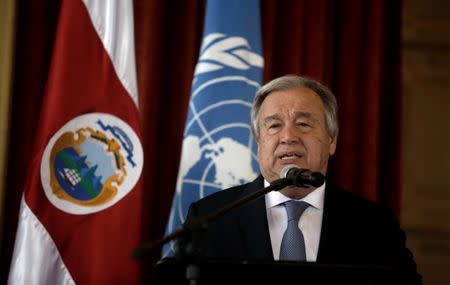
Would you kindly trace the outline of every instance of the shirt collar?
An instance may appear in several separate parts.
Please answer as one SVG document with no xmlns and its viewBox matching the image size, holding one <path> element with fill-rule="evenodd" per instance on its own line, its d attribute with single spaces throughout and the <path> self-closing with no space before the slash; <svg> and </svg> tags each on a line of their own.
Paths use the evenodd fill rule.
<svg viewBox="0 0 450 285">
<path fill-rule="evenodd" d="M 323 210 L 324 198 L 324 194 L 326 183 L 317 188 L 313 191 L 303 198 L 296 201 L 304 201 L 308 203 L 315 208 L 320 209 L 318 210 Z M 272 208 L 292 199 L 284 195 L 278 191 L 272 191 L 266 194 L 266 202 L 267 208 Z M 264 188 L 271 184 L 266 180 L 264 180 Z"/>
</svg>

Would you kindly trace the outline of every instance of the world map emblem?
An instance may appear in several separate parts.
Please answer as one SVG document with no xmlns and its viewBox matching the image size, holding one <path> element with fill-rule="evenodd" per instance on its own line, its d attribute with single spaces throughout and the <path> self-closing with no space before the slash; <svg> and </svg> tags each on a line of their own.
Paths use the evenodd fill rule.
<svg viewBox="0 0 450 285">
<path fill-rule="evenodd" d="M 143 165 L 143 153 L 141 143 L 133 129 L 126 123 L 120 119 L 109 114 L 99 113 L 91 113 L 74 118 L 57 131 L 50 140 L 45 149 L 41 163 L 41 182 L 45 193 L 50 202 L 62 211 L 74 214 L 87 214 L 100 211 L 113 205 L 119 201 L 131 191 L 140 177 Z"/>
<path fill-rule="evenodd" d="M 220 33 L 213 33 L 206 36 L 203 40 L 199 60 L 195 71 L 190 103 L 182 147 L 182 152 L 175 195 L 171 214 L 168 226 L 168 232 L 173 231 L 183 224 L 188 210 L 191 203 L 220 190 L 252 181 L 259 173 L 256 150 L 256 144 L 251 134 L 250 121 L 250 112 L 254 96 L 260 85 L 259 81 L 263 63 L 263 57 L 251 50 L 251 46 L 245 38 L 236 36 L 230 36 Z"/>
</svg>

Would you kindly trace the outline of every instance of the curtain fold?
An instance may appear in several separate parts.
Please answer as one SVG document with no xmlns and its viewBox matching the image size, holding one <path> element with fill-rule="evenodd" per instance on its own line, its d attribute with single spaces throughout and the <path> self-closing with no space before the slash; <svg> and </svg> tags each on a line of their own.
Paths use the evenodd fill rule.
<svg viewBox="0 0 450 285">
<path fill-rule="evenodd" d="M 32 150 L 37 127 L 41 104 L 43 98 L 54 38 L 58 13 L 60 5 L 59 1 L 48 2 L 44 4 L 33 1 L 19 1 L 16 3 L 15 52 L 13 62 L 13 71 L 11 112 L 9 118 L 10 127 L 9 138 L 9 147 L 7 161 L 5 188 L 5 202 L 3 210 L 4 223 L 3 228 L 3 240 L 1 250 L 0 283 L 6 285 L 13 248 L 18 218 L 20 201 L 25 180 L 24 176 L 28 169 L 31 160 Z"/>
<path fill-rule="evenodd" d="M 0 37 L 2 40 L 0 43 L 0 234 L 2 234 L 4 218 L 4 207 L 6 187 L 6 175 L 7 157 L 9 137 L 9 121 L 10 107 L 12 99 L 11 91 L 12 87 L 13 55 L 14 55 L 14 33 L 15 27 L 13 23 L 15 22 L 15 1 L 11 0 L 8 0 L 0 2 Z M 0 244 L 2 244 L 2 236 L 0 236 Z"/>
<path fill-rule="evenodd" d="M 263 46 L 266 63 L 264 76 L 266 80 L 288 73 L 302 74 L 319 80 L 331 88 L 338 99 L 340 127 L 337 152 L 333 158 L 330 167 L 331 180 L 347 190 L 358 193 L 372 200 L 379 200 L 399 212 L 400 174 L 400 97 L 400 43 L 401 1 L 360 1 L 356 0 L 336 1 L 327 0 L 309 1 L 283 1 L 263 0 L 262 10 Z"/>
</svg>

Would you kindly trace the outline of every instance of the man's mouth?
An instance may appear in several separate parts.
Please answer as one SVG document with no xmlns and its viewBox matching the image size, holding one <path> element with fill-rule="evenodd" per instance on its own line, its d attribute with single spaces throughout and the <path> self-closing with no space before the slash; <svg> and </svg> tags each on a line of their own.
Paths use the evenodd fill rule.
<svg viewBox="0 0 450 285">
<path fill-rule="evenodd" d="M 284 160 L 290 160 L 298 158 L 300 158 L 303 156 L 299 153 L 295 152 L 288 152 L 290 153 L 285 153 L 278 156 L 279 159 Z"/>
</svg>

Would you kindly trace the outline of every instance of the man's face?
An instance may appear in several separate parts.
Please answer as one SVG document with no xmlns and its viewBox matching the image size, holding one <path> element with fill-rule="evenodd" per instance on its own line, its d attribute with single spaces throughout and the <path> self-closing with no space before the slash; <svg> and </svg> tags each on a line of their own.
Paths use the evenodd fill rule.
<svg viewBox="0 0 450 285">
<path fill-rule="evenodd" d="M 334 154 L 336 147 L 336 139 L 329 136 L 326 130 L 324 107 L 320 97 L 312 90 L 305 88 L 291 89 L 293 90 L 277 91 L 269 94 L 264 100 L 260 110 L 259 119 L 260 134 L 257 141 L 258 147 L 258 157 L 262 175 L 270 182 L 279 178 L 279 174 L 285 165 L 294 164 L 302 168 L 320 172 L 325 175 L 329 157 Z"/>
</svg>

